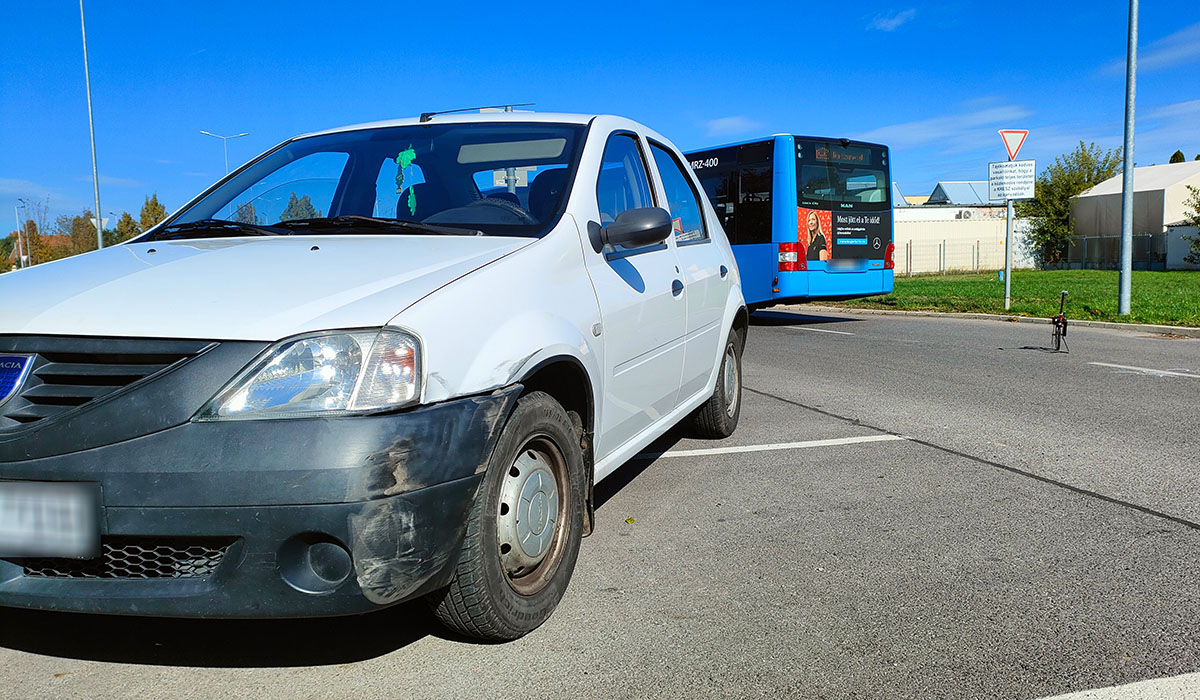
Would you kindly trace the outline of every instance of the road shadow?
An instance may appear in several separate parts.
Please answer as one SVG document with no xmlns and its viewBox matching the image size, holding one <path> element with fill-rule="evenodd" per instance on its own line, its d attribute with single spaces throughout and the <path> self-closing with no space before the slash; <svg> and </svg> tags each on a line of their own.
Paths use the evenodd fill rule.
<svg viewBox="0 0 1200 700">
<path fill-rule="evenodd" d="M 685 429 L 678 424 L 666 433 L 654 441 L 637 455 L 621 466 L 595 486 L 594 501 L 596 509 L 600 508 L 624 488 L 630 484 L 656 462 L 658 456 L 667 451 L 681 440 L 687 437 Z"/>
<path fill-rule="evenodd" d="M 429 635 L 459 641 L 458 637 L 447 635 L 420 600 L 361 615 L 333 618 L 270 620 L 210 620 L 132 617 L 0 608 L 0 647 L 59 658 L 148 665 L 245 668 L 335 665 L 366 660 L 391 653 Z"/>
<path fill-rule="evenodd" d="M 750 316 L 750 326 L 794 326 L 819 325 L 835 323 L 856 323 L 862 320 L 857 318 L 837 316 L 805 314 L 797 312 L 777 311 L 765 311 L 761 310 L 753 312 Z"/>
</svg>

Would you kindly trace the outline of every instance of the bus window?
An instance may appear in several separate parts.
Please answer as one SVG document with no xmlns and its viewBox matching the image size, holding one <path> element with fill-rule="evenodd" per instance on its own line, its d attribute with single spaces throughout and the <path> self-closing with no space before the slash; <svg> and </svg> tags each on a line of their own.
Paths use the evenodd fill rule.
<svg viewBox="0 0 1200 700">
<path fill-rule="evenodd" d="M 772 243 L 772 202 L 773 174 L 772 169 L 773 141 L 768 140 L 739 146 L 735 146 L 688 154 L 691 165 L 722 222 L 723 227 L 731 244 Z"/>
<path fill-rule="evenodd" d="M 889 208 L 890 191 L 885 150 L 879 147 L 861 146 L 843 146 L 816 141 L 804 141 L 797 139 L 797 193 L 799 207 L 821 207 L 833 203 L 865 204 L 864 210 L 881 210 Z"/>
<path fill-rule="evenodd" d="M 747 165 L 739 168 L 739 243 L 770 243 L 772 239 L 772 169 L 770 163 L 760 165 Z"/>
</svg>

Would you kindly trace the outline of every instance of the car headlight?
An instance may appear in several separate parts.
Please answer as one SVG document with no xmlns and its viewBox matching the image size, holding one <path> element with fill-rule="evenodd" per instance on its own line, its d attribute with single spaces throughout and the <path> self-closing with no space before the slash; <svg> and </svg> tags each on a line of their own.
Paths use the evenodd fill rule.
<svg viewBox="0 0 1200 700">
<path fill-rule="evenodd" d="M 331 332 L 309 335 L 280 342 L 236 378 L 199 412 L 197 420 L 221 420 L 287 418 L 365 413 L 406 406 L 419 400 L 421 385 L 420 347 L 417 338 L 403 331 L 385 329 L 381 330 Z"/>
</svg>

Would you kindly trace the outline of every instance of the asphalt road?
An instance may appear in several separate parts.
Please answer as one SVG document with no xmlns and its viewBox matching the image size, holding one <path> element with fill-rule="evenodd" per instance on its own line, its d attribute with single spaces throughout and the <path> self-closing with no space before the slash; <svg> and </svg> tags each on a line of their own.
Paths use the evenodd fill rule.
<svg viewBox="0 0 1200 700">
<path fill-rule="evenodd" d="M 1049 326 L 955 319 L 763 312 L 755 319 L 745 357 L 745 400 L 739 433 L 724 442 L 667 438 L 602 484 L 596 533 L 585 541 L 573 582 L 559 610 L 541 629 L 516 643 L 484 645 L 445 636 L 416 605 L 358 618 L 274 622 L 142 620 L 0 610 L 0 697 L 39 697 L 696 697 L 1031 698 L 1106 687 L 1094 697 L 1180 697 L 1199 692 L 1200 639 L 1200 437 L 1200 342 L 1101 329 L 1071 328 L 1068 354 L 1047 352 Z"/>
</svg>

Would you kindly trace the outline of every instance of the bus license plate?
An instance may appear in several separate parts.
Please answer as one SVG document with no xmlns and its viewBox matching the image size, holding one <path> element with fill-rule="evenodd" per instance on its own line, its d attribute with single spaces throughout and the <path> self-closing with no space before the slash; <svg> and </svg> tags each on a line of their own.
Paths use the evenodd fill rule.
<svg viewBox="0 0 1200 700">
<path fill-rule="evenodd" d="M 99 492 L 96 484 L 4 481 L 0 483 L 0 557 L 37 557 L 90 558 L 99 553 Z"/>
</svg>

